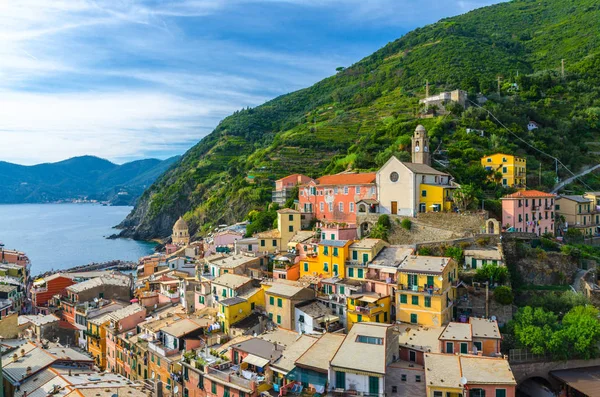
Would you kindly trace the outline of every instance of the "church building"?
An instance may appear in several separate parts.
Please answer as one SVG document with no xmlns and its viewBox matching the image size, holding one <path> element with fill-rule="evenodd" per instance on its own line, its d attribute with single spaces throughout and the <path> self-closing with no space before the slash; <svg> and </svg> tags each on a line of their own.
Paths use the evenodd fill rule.
<svg viewBox="0 0 600 397">
<path fill-rule="evenodd" d="M 185 246 L 189 244 L 190 240 L 188 224 L 186 222 L 181 216 L 176 222 L 173 227 L 172 236 L 172 243 L 179 246 Z"/>
</svg>

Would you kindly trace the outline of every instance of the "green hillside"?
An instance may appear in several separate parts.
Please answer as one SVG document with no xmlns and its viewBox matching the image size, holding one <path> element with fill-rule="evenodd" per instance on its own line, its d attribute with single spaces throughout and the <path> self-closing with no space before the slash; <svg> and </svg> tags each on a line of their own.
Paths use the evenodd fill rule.
<svg viewBox="0 0 600 397">
<path fill-rule="evenodd" d="M 145 192 L 135 209 L 123 223 L 123 235 L 144 239 L 168 236 L 175 220 L 183 213 L 196 233 L 216 224 L 241 220 L 250 209 L 263 207 L 270 199 L 273 179 L 297 172 L 313 176 L 340 171 L 350 167 L 358 170 L 376 169 L 393 154 L 408 160 L 409 138 L 417 124 L 425 124 L 430 134 L 437 167 L 446 166 L 459 183 L 472 183 L 481 197 L 493 203 L 505 191 L 486 182 L 485 171 L 478 165 L 481 155 L 500 151 L 527 156 L 529 187 L 550 188 L 556 181 L 554 156 L 573 172 L 597 160 L 591 151 L 600 151 L 585 142 L 597 141 L 600 130 L 600 6 L 595 0 L 538 0 L 509 2 L 480 9 L 415 30 L 344 70 L 308 88 L 277 98 L 258 107 L 239 111 L 223 120 L 214 131 L 186 153 L 180 161 Z M 424 96 L 427 79 L 432 93 L 457 88 L 465 89 L 473 100 L 480 91 L 489 99 L 484 105 L 518 136 L 549 155 L 542 155 L 499 126 L 486 111 L 473 106 L 464 111 L 456 106 L 450 115 L 421 119 L 418 100 Z M 530 119 L 544 127 L 529 133 L 526 126 Z M 485 130 L 485 137 L 466 133 L 466 127 Z M 565 59 L 565 78 L 560 75 L 561 59 Z M 570 173 L 561 165 L 558 176 L 565 177 Z M 501 95 L 497 94 L 498 76 L 501 76 Z"/>
</svg>

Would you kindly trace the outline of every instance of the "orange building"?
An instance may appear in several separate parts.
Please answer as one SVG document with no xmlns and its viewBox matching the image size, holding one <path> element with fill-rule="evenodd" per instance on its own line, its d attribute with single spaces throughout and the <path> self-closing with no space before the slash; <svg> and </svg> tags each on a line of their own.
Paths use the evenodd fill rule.
<svg viewBox="0 0 600 397">
<path fill-rule="evenodd" d="M 342 173 L 338 174 L 325 176 L 300 186 L 299 193 L 299 208 L 302 212 L 313 214 L 318 221 L 334 221 L 352 224 L 356 224 L 356 203 L 362 200 L 377 200 L 376 173 Z"/>
<path fill-rule="evenodd" d="M 50 276 L 39 279 L 34 282 L 31 291 L 32 306 L 35 313 L 46 313 L 48 302 L 54 295 L 61 295 L 66 289 L 68 287 L 75 284 L 72 278 L 62 275 L 64 274 L 57 273 Z"/>
</svg>

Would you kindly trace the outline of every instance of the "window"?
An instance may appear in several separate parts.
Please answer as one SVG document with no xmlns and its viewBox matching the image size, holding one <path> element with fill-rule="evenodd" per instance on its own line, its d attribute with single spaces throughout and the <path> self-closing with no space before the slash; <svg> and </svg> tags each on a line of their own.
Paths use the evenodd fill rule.
<svg viewBox="0 0 600 397">
<path fill-rule="evenodd" d="M 269 313 L 269 318 L 271 322 L 273 319 L 273 313 Z"/>
<path fill-rule="evenodd" d="M 328 255 L 328 246 L 324 246 L 323 249 L 323 255 Z"/>
<path fill-rule="evenodd" d="M 507 179 L 505 178 L 502 179 L 502 183 L 505 187 L 507 184 Z"/>
<path fill-rule="evenodd" d="M 421 195 L 422 197 L 426 197 L 427 196 L 427 192 L 426 190 L 422 190 Z"/>
<path fill-rule="evenodd" d="M 260 245 L 261 243 L 261 247 L 264 247 L 265 245 L 265 240 L 261 240 Z"/>
<path fill-rule="evenodd" d="M 329 271 L 328 268 L 328 264 L 326 261 L 323 266 L 323 270 L 324 272 L 328 272 Z"/>
<path fill-rule="evenodd" d="M 241 391 L 239 391 L 239 397 L 246 397 L 245 394 L 245 392 Z"/>
<path fill-rule="evenodd" d="M 369 254 L 365 253 L 362 256 L 362 261 L 365 265 L 368 261 L 369 263 Z"/>
<path fill-rule="evenodd" d="M 352 260 L 356 260 L 354 261 L 358 260 L 358 251 L 352 251 Z"/>
<path fill-rule="evenodd" d="M 330 239 L 333 240 L 335 240 L 335 234 L 333 233 L 330 234 Z"/>
<path fill-rule="evenodd" d="M 324 202 L 320 202 L 319 205 L 320 212 L 324 212 Z"/>
<path fill-rule="evenodd" d="M 337 247 L 333 247 L 333 256 L 337 257 L 338 255 L 338 249 Z"/>
<path fill-rule="evenodd" d="M 363 276 L 364 270 L 362 269 L 358 269 L 358 278 L 361 278 L 362 280 Z"/>
<path fill-rule="evenodd" d="M 274 305 L 274 298 L 275 297 L 271 296 L 269 298 L 269 303 L 272 305 Z"/>
<path fill-rule="evenodd" d="M 506 174 L 508 171 L 507 167 L 503 167 L 502 169 L 502 173 Z"/>
<path fill-rule="evenodd" d="M 371 195 L 374 195 L 376 191 L 375 189 L 376 189 L 375 187 L 371 187 L 370 192 Z"/>
<path fill-rule="evenodd" d="M 481 389 L 470 389 L 469 393 L 469 397 L 485 397 L 485 390 Z"/>
<path fill-rule="evenodd" d="M 405 374 L 401 374 L 401 380 L 402 382 L 406 382 L 407 380 L 407 375 Z"/>
<path fill-rule="evenodd" d="M 412 362 L 416 362 L 416 351 L 410 350 L 409 351 L 409 361 Z"/>
<path fill-rule="evenodd" d="M 478 353 L 480 351 L 482 351 L 482 342 L 473 342 L 475 349 L 477 349 Z"/>
<path fill-rule="evenodd" d="M 301 323 L 304 323 L 305 321 L 304 315 L 299 315 L 299 319 L 297 320 Z"/>
<path fill-rule="evenodd" d="M 334 187 L 334 194 L 337 195 L 338 193 L 338 187 L 336 187 L 338 186 Z"/>
<path fill-rule="evenodd" d="M 434 397 L 443 397 L 443 392 L 439 391 L 434 391 Z"/>
<path fill-rule="evenodd" d="M 281 324 L 281 316 L 279 315 L 277 315 L 277 324 Z"/>
<path fill-rule="evenodd" d="M 304 272 L 308 272 L 308 270 L 309 266 L 307 262 L 304 262 L 303 267 L 304 265 Z"/>
<path fill-rule="evenodd" d="M 349 268 L 348 271 L 348 276 L 350 277 L 354 277 L 354 268 Z"/>
<path fill-rule="evenodd" d="M 273 239 L 272 242 L 273 247 L 276 247 L 277 245 L 277 240 Z"/>
<path fill-rule="evenodd" d="M 288 231 L 291 232 L 295 231 L 294 230 L 294 229 L 293 225 L 289 225 L 288 227 Z"/>
<path fill-rule="evenodd" d="M 344 186 L 344 195 L 348 195 L 349 191 L 349 190 L 348 186 Z"/>
<path fill-rule="evenodd" d="M 429 296 L 425 296 L 424 299 L 424 306 L 428 308 L 432 307 L 431 306 L 431 297 Z"/>
<path fill-rule="evenodd" d="M 161 362 L 160 357 L 157 357 L 157 365 L 160 366 L 161 364 Z"/>
<path fill-rule="evenodd" d="M 360 315 L 357 315 L 357 322 L 362 322 L 362 315 L 358 314 Z"/>
<path fill-rule="evenodd" d="M 339 212 L 344 212 L 344 206 L 343 202 L 339 202 Z"/>
<path fill-rule="evenodd" d="M 338 274 L 338 266 L 339 265 L 335 264 L 333 266 L 333 272 L 334 276 L 337 276 Z"/>
<path fill-rule="evenodd" d="M 350 204 L 349 202 L 349 212 L 353 213 L 355 210 L 355 205 L 352 201 Z"/>
<path fill-rule="evenodd" d="M 391 387 L 392 393 L 397 393 L 397 385 L 396 387 L 395 385 Z"/>
<path fill-rule="evenodd" d="M 415 382 L 420 383 L 421 381 L 421 375 L 416 375 L 415 378 Z"/>
<path fill-rule="evenodd" d="M 282 307 L 282 300 L 283 299 L 279 298 L 277 300 L 277 305 L 278 307 Z"/>
<path fill-rule="evenodd" d="M 407 295 L 405 294 L 401 294 L 400 297 L 400 303 L 402 303 L 406 304 L 407 302 Z"/>
<path fill-rule="evenodd" d="M 506 389 L 496 389 L 495 392 L 495 397 L 506 397 Z"/>
<path fill-rule="evenodd" d="M 333 203 L 328 203 L 328 210 L 329 212 L 333 212 Z"/>
<path fill-rule="evenodd" d="M 213 381 L 211 381 L 211 393 L 216 394 L 217 392 L 217 386 L 215 382 Z"/>
<path fill-rule="evenodd" d="M 411 298 L 411 304 L 414 305 L 419 305 L 419 296 L 417 295 L 413 295 Z"/>
<path fill-rule="evenodd" d="M 464 342 L 461 342 L 460 346 L 460 350 L 461 354 L 468 354 L 468 343 Z"/>
<path fill-rule="evenodd" d="M 522 214 L 518 214 L 518 222 L 522 222 Z"/>
<path fill-rule="evenodd" d="M 355 189 L 355 194 L 360 194 L 361 190 L 362 189 L 358 186 L 356 186 Z"/>
<path fill-rule="evenodd" d="M 343 295 L 345 292 L 345 287 L 343 286 L 339 286 L 339 293 Z"/>
<path fill-rule="evenodd" d="M 444 353 L 453 354 L 454 350 L 453 351 L 454 346 L 453 342 L 446 342 L 446 352 Z"/>
<path fill-rule="evenodd" d="M 410 318 L 410 322 L 414 324 L 418 323 L 418 318 L 417 314 L 413 313 L 411 313 Z"/>
<path fill-rule="evenodd" d="M 288 219 L 289 221 L 293 221 L 294 220 L 294 216 L 293 214 L 289 214 Z"/>
</svg>

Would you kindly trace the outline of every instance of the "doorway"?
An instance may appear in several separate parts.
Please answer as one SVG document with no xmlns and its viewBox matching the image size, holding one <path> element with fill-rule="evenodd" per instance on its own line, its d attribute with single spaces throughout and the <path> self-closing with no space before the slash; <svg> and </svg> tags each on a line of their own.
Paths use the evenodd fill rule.
<svg viewBox="0 0 600 397">
<path fill-rule="evenodd" d="M 391 214 L 396 215 L 397 215 L 397 209 L 398 205 L 397 201 L 392 201 L 391 204 Z"/>
</svg>

